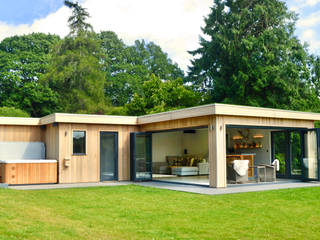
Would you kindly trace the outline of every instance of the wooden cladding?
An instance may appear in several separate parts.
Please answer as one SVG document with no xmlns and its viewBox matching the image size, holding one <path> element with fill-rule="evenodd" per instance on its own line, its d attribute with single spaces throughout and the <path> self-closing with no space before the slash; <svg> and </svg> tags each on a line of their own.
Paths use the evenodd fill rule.
<svg viewBox="0 0 320 240">
<path fill-rule="evenodd" d="M 20 142 L 38 142 L 43 141 L 44 137 L 44 130 L 39 126 L 24 126 L 4 125 L 0 125 L 0 141 L 7 142 L 11 141 Z"/>
<path fill-rule="evenodd" d="M 140 126 L 140 132 L 155 131 L 169 130 L 176 129 L 187 128 L 204 126 L 208 126 L 210 120 L 210 116 L 205 116 L 201 117 L 196 117 L 183 119 L 166 121 L 156 123 L 152 123 L 146 124 Z"/>
<path fill-rule="evenodd" d="M 100 132 L 118 132 L 118 180 L 130 180 L 130 132 L 138 131 L 138 127 L 125 125 L 124 126 L 114 125 L 77 124 L 60 123 L 58 127 L 59 129 L 59 182 L 62 183 L 91 182 L 98 182 L 100 179 Z M 81 130 L 86 131 L 86 155 L 72 155 L 72 130 Z M 68 167 L 63 163 L 68 159 L 69 165 Z"/>
<path fill-rule="evenodd" d="M 53 183 L 57 183 L 57 163 L 0 163 L 0 183 L 15 184 L 36 184 Z"/>
</svg>

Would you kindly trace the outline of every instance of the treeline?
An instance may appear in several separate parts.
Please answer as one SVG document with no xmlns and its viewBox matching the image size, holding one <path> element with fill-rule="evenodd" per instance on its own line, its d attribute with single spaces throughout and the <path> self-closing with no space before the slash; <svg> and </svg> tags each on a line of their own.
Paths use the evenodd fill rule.
<svg viewBox="0 0 320 240">
<path fill-rule="evenodd" d="M 298 16 L 289 10 L 284 2 L 277 0 L 262 1 L 240 0 L 215 0 L 210 13 L 205 19 L 205 25 L 202 29 L 204 37 L 200 37 L 200 48 L 189 53 L 193 56 L 189 70 L 186 74 L 178 67 L 158 45 L 138 39 L 133 45 L 127 45 L 113 32 L 107 30 L 96 34 L 87 22 L 88 12 L 78 4 L 70 1 L 65 1 L 66 6 L 73 10 L 69 20 L 70 33 L 63 39 L 55 35 L 37 33 L 7 38 L 0 43 L 0 115 L 42 116 L 55 112 L 85 113 L 127 115 L 139 115 L 159 112 L 215 102 L 298 110 L 320 112 L 320 58 L 309 53 L 308 48 L 299 41 L 295 35 L 295 26 Z"/>
<path fill-rule="evenodd" d="M 0 44 L 0 107 L 9 107 L 23 110 L 32 116 L 43 116 L 55 112 L 86 113 L 132 115 L 163 111 L 175 108 L 192 106 L 198 103 L 196 93 L 183 85 L 184 75 L 182 70 L 168 58 L 167 54 L 163 52 L 159 46 L 151 42 L 146 44 L 143 40 L 137 40 L 133 46 L 128 46 L 113 32 L 94 33 L 89 37 L 81 37 L 77 38 L 67 37 L 61 40 L 58 36 L 39 33 L 21 36 L 16 36 L 4 39 Z"/>
</svg>

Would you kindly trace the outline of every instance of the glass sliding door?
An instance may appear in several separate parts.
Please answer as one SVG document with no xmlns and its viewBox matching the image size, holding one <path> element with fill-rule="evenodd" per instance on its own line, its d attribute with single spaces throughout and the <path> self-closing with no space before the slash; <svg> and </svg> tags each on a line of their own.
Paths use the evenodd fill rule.
<svg viewBox="0 0 320 240">
<path fill-rule="evenodd" d="M 302 177 L 302 132 L 300 131 L 292 131 L 289 133 L 290 141 L 290 164 L 289 162 L 290 168 L 290 176 L 301 177 Z"/>
<path fill-rule="evenodd" d="M 272 161 L 276 159 L 278 159 L 280 164 L 280 169 L 277 173 L 277 177 L 285 177 L 287 174 L 288 165 L 286 160 L 287 158 L 287 136 L 286 132 L 282 131 L 278 131 L 280 132 L 273 132 L 271 133 L 272 139 Z"/>
<path fill-rule="evenodd" d="M 145 181 L 152 180 L 152 134 L 150 133 L 131 133 L 130 139 L 131 151 L 131 180 L 136 181 Z"/>
<path fill-rule="evenodd" d="M 304 178 L 307 180 L 319 180 L 319 129 L 312 129 L 304 133 L 304 153 L 303 158 Z"/>
<path fill-rule="evenodd" d="M 285 131 L 280 131 L 272 132 L 272 162 L 274 159 L 278 159 L 280 164 L 280 168 L 277 173 L 277 177 L 282 178 L 292 178 L 299 179 L 303 178 L 303 166 L 302 162 L 303 154 L 303 132 L 300 130 L 287 130 Z"/>
<path fill-rule="evenodd" d="M 117 171 L 118 173 L 118 133 L 110 132 L 100 132 L 100 181 L 104 181 L 117 180 L 118 176 Z"/>
</svg>

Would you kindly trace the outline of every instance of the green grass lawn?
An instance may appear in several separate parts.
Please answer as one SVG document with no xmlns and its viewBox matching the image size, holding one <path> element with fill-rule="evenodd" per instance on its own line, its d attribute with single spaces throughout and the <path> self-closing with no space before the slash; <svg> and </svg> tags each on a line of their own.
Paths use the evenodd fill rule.
<svg viewBox="0 0 320 240">
<path fill-rule="evenodd" d="M 129 185 L 127 186 L 31 191 L 21 191 L 6 189 L 0 189 L 0 239 L 10 240 L 15 239 L 65 239 L 122 239 L 229 239 L 320 239 L 320 188 L 307 188 L 227 195 L 209 196 Z"/>
</svg>

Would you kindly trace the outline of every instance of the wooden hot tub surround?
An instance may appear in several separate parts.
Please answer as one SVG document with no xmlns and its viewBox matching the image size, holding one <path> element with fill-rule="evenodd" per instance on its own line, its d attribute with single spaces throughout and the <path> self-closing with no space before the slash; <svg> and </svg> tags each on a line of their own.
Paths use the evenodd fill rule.
<svg viewBox="0 0 320 240">
<path fill-rule="evenodd" d="M 0 183 L 6 183 L 11 185 L 20 184 L 36 184 L 53 183 L 57 183 L 57 160 L 13 160 L 1 161 L 0 159 Z"/>
</svg>

